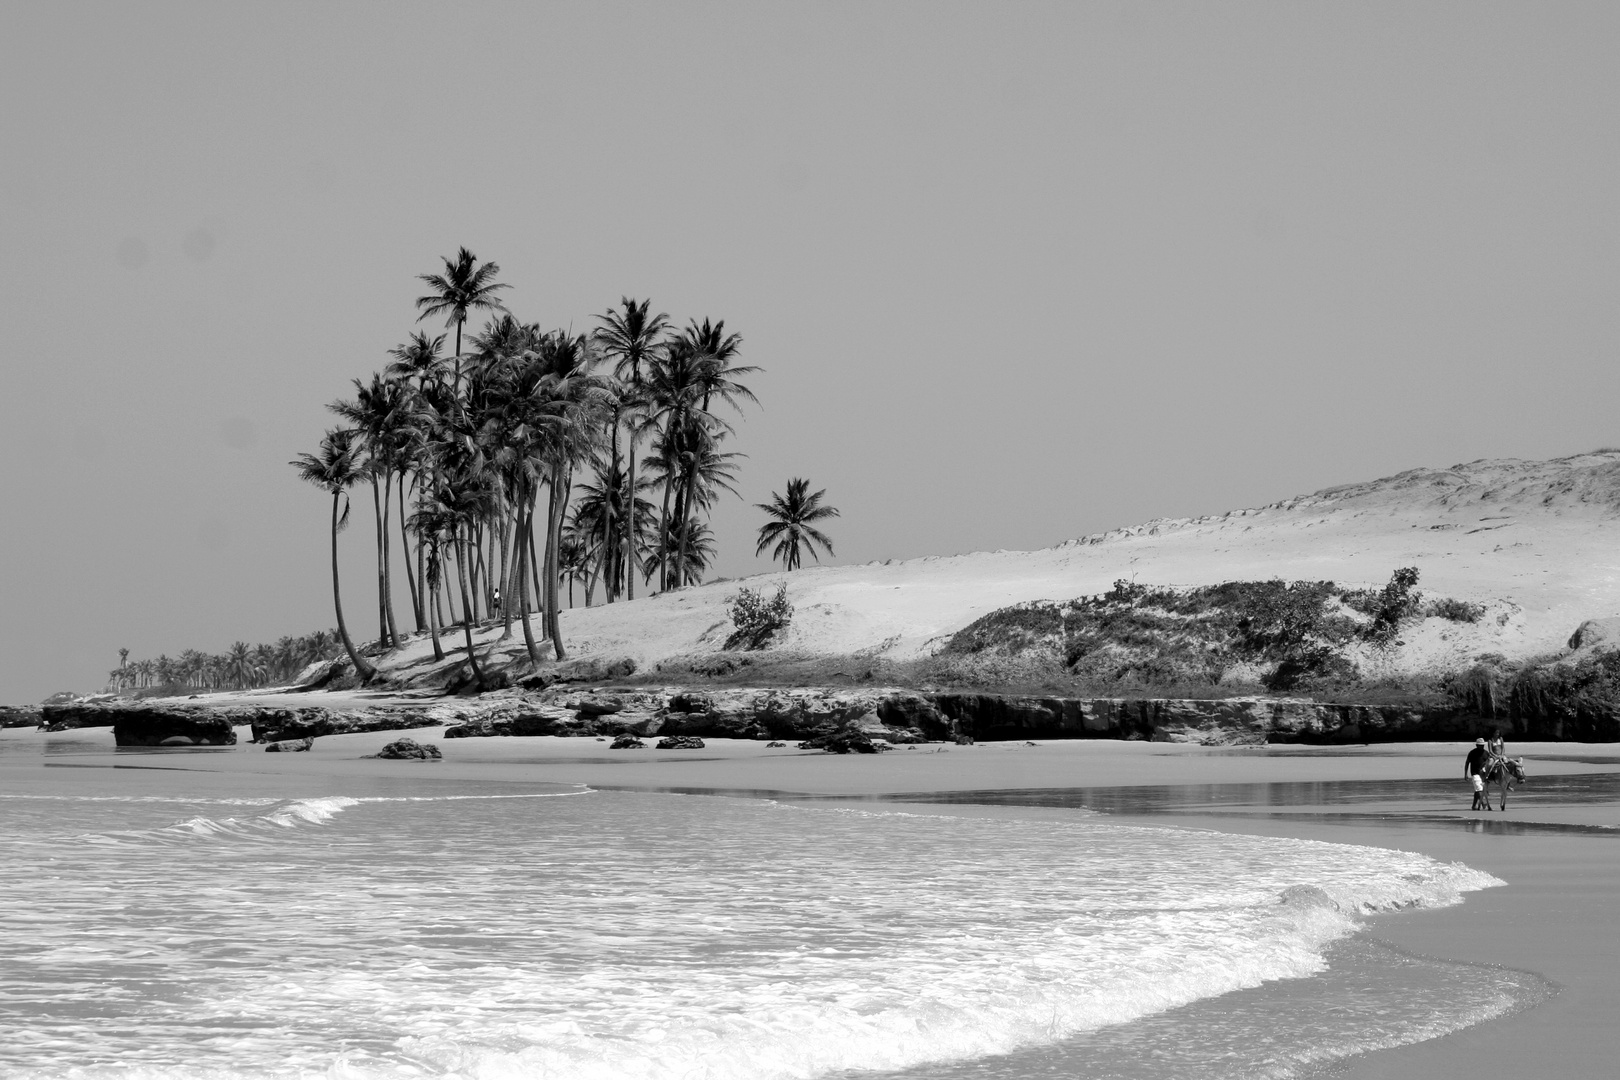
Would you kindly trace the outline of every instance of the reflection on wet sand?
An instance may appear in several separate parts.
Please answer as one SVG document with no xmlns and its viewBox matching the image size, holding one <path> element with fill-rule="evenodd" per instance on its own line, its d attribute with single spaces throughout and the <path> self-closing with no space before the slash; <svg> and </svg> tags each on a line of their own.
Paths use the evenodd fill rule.
<svg viewBox="0 0 1620 1080">
<path fill-rule="evenodd" d="M 1475 832 L 1510 833 L 1572 831 L 1620 836 L 1620 828 L 1594 824 L 1514 820 L 1508 816 L 1456 816 L 1467 794 L 1456 778 L 1442 779 L 1413 779 L 1201 784 L 933 792 L 874 796 L 876 800 L 936 804 L 963 804 L 1080 809 L 1115 815 L 1195 814 L 1201 816 L 1260 814 L 1281 819 L 1456 827 Z M 1514 791 L 1509 804 L 1527 812 L 1539 807 L 1595 806 L 1620 802 L 1620 773 L 1545 775 Z"/>
</svg>

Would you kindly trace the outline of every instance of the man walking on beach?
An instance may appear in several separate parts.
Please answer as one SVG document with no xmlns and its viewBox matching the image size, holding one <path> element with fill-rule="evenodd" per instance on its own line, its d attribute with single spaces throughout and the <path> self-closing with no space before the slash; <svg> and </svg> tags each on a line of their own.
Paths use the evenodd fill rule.
<svg viewBox="0 0 1620 1080">
<path fill-rule="evenodd" d="M 1491 757 L 1482 738 L 1478 738 L 1465 760 L 1464 774 L 1470 781 L 1474 792 L 1471 810 L 1490 809 L 1485 794 L 1485 774 Z"/>
</svg>

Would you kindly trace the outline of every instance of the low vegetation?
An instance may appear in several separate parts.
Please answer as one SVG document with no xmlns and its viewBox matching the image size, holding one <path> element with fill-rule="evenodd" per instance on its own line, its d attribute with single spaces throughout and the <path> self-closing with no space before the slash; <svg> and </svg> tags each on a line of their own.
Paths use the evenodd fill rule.
<svg viewBox="0 0 1620 1080">
<path fill-rule="evenodd" d="M 790 627 L 794 607 L 788 602 L 786 582 L 779 585 L 774 595 L 768 598 L 759 590 L 743 587 L 725 603 L 735 630 L 724 646 L 728 650 L 756 650 L 764 647 L 778 633 Z"/>
<path fill-rule="evenodd" d="M 1400 568 L 1382 589 L 1346 589 L 1330 581 L 1233 582 L 1194 588 L 1153 587 L 1121 580 L 1108 592 L 1063 602 L 1039 601 L 1011 606 L 988 614 L 954 635 L 939 655 L 946 664 L 970 660 L 982 668 L 1002 668 L 1001 679 L 1028 678 L 1040 672 L 1097 687 L 1207 687 L 1239 685 L 1271 691 L 1292 691 L 1355 682 L 1360 674 L 1350 646 L 1359 643 L 1377 650 L 1396 645 L 1402 626 L 1425 610 L 1415 568 Z M 1430 602 L 1435 614 L 1461 621 L 1476 621 L 1482 607 L 1448 599 Z"/>
<path fill-rule="evenodd" d="M 1594 737 L 1597 732 L 1611 729 L 1620 712 L 1620 652 L 1609 651 L 1574 659 L 1535 657 L 1514 663 L 1498 655 L 1483 655 L 1472 668 L 1442 679 L 1443 690 L 1457 703 L 1482 716 L 1508 718 L 1535 725 L 1542 730 L 1559 730 L 1565 738 Z"/>
</svg>

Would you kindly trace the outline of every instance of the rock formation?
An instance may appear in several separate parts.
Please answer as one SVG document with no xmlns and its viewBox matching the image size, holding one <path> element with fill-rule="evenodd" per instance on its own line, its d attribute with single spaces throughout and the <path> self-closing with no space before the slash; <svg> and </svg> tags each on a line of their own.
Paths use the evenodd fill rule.
<svg viewBox="0 0 1620 1080">
<path fill-rule="evenodd" d="M 421 744 L 407 737 L 392 741 L 374 756 L 379 758 L 388 759 L 417 760 L 439 760 L 443 756 L 439 748 L 430 744 Z"/>
</svg>

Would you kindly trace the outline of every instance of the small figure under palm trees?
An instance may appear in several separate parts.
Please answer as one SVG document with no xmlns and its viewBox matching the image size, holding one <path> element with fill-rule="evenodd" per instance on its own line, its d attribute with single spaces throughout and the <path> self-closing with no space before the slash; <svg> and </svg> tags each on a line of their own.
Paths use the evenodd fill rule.
<svg viewBox="0 0 1620 1080">
<path fill-rule="evenodd" d="M 793 477 L 788 483 L 786 498 L 773 491 L 771 504 L 755 504 L 772 519 L 759 529 L 756 557 L 772 544 L 776 545 L 771 557 L 782 562 L 786 571 L 800 568 L 803 553 L 806 549 L 819 563 L 818 545 L 824 548 L 831 557 L 834 553 L 831 539 L 812 526 L 813 522 L 841 515 L 835 507 L 821 505 L 825 489 L 807 495 L 808 480 Z"/>
</svg>

